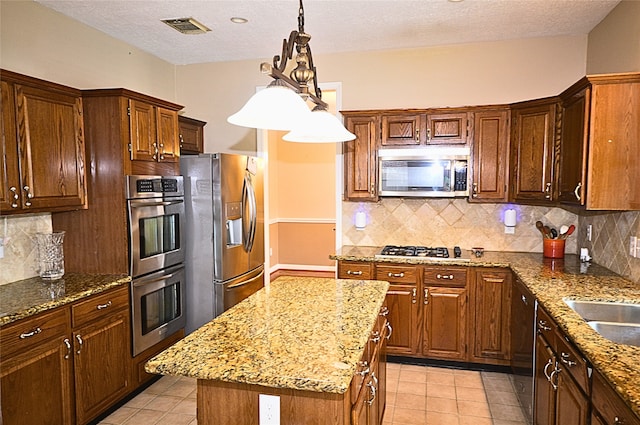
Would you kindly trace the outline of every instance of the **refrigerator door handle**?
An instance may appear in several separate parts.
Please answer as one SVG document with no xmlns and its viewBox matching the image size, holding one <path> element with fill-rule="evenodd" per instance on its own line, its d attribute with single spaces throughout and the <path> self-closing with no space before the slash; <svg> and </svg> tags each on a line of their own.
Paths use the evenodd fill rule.
<svg viewBox="0 0 640 425">
<path fill-rule="evenodd" d="M 249 173 L 245 174 L 243 189 L 243 208 L 246 203 L 249 207 L 249 227 L 243 241 L 243 245 L 246 252 L 252 252 L 254 242 L 257 223 L 257 204 L 254 190 Z"/>
</svg>

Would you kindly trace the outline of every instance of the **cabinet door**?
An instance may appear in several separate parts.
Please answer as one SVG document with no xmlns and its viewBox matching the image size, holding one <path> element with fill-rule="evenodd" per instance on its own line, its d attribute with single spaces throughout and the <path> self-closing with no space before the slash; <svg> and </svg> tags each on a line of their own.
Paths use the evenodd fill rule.
<svg viewBox="0 0 640 425">
<path fill-rule="evenodd" d="M 84 154 L 85 149 L 83 131 L 82 108 L 82 100 L 80 96 L 68 94 L 55 90 L 16 84 L 15 88 L 20 168 L 20 185 L 22 205 L 23 209 L 33 210 L 37 209 L 51 211 L 86 207 L 86 196 Z"/>
<path fill-rule="evenodd" d="M 508 180 L 508 167 L 509 139 L 508 124 L 509 112 L 504 110 L 475 112 L 474 117 L 473 163 L 471 192 L 470 201 L 506 202 L 508 198 L 507 184 Z"/>
<path fill-rule="evenodd" d="M 469 115 L 466 111 L 461 113 L 453 113 L 427 114 L 426 141 L 427 145 L 437 144 L 460 145 L 466 145 L 468 141 L 469 126 Z"/>
<path fill-rule="evenodd" d="M 389 311 L 387 318 L 391 327 L 393 330 L 388 340 L 387 349 L 387 353 L 394 354 L 415 355 L 418 351 L 420 322 L 419 324 L 418 295 L 417 285 L 406 285 L 392 284 L 389 289 L 386 296 L 385 303 Z"/>
<path fill-rule="evenodd" d="M 512 134 L 511 141 L 513 176 L 513 189 L 512 194 L 515 201 L 538 201 L 549 202 L 554 200 L 553 196 L 554 176 L 553 169 L 555 134 L 555 123 L 556 103 L 551 103 L 528 107 L 516 108 L 512 110 Z"/>
<path fill-rule="evenodd" d="M 165 108 L 158 107 L 156 111 L 157 122 L 156 124 L 157 130 L 158 156 L 157 158 L 159 162 L 175 163 L 179 161 L 180 151 L 178 120 L 178 116 L 177 111 L 170 110 Z"/>
<path fill-rule="evenodd" d="M 485 270 L 476 272 L 472 296 L 474 311 L 474 349 L 473 356 L 484 363 L 488 360 L 495 364 L 509 364 L 510 356 L 510 321 L 511 299 L 511 272 L 507 270 L 503 271 Z"/>
<path fill-rule="evenodd" d="M 4 212 L 20 208 L 22 203 L 21 199 L 22 191 L 20 185 L 19 160 L 17 137 L 15 109 L 15 99 L 12 87 L 6 81 L 1 81 L 1 99 L 2 103 L 0 119 L 1 132 L 0 147 L 0 158 L 2 158 L 2 169 L 0 169 L 0 211 Z"/>
<path fill-rule="evenodd" d="M 129 312 L 125 310 L 113 313 L 103 320 L 94 323 L 74 330 L 74 350 L 76 405 L 76 415 L 78 423 L 85 423 L 94 418 L 119 399 L 126 395 L 130 389 L 130 349 Z"/>
<path fill-rule="evenodd" d="M 131 160 L 150 161 L 157 161 L 159 149 L 157 143 L 157 133 L 156 108 L 150 104 L 130 98 L 129 103 L 130 143 Z"/>
<path fill-rule="evenodd" d="M 204 152 L 204 130 L 205 122 L 182 116 L 178 116 L 178 120 L 180 144 L 180 150 L 181 154 L 198 154 Z"/>
<path fill-rule="evenodd" d="M 557 425 L 564 424 L 586 425 L 588 418 L 589 403 L 585 396 L 576 385 L 571 378 L 562 369 L 557 375 L 556 411 L 556 416 L 555 420 Z"/>
<path fill-rule="evenodd" d="M 346 128 L 357 136 L 355 140 L 343 143 L 344 167 L 344 178 L 345 182 L 344 196 L 345 200 L 358 201 L 378 201 L 377 172 L 377 146 L 379 127 L 379 116 L 350 116 L 346 115 Z"/>
<path fill-rule="evenodd" d="M 558 187 L 558 200 L 564 203 L 579 205 L 585 205 L 586 177 L 588 132 L 590 96 L 590 88 L 586 88 L 574 96 L 562 102 L 562 129 L 560 149 L 560 169 Z"/>
<path fill-rule="evenodd" d="M 1 422 L 5 425 L 22 425 L 26 424 L 35 425 L 69 425 L 74 423 L 73 416 L 73 386 L 71 382 L 72 366 L 70 343 L 68 339 L 62 338 L 56 338 L 50 341 L 39 344 L 27 351 L 13 355 L 9 358 L 3 357 L 0 370 L 2 418 Z"/>
<path fill-rule="evenodd" d="M 466 309 L 467 290 L 463 288 L 431 287 L 425 287 L 423 296 L 424 312 L 423 337 L 423 355 L 434 358 L 466 360 L 466 322 L 467 318 Z"/>
<path fill-rule="evenodd" d="M 382 115 L 382 135 L 380 143 L 382 146 L 407 145 L 420 145 L 424 140 L 425 136 L 425 118 L 424 114 L 406 113 L 408 114 L 388 115 Z"/>
<path fill-rule="evenodd" d="M 551 378 L 555 379 L 555 375 L 554 370 L 556 366 L 555 355 L 539 334 L 536 338 L 536 346 L 534 378 L 534 421 L 535 425 L 555 425 L 555 411 L 556 397 L 555 390 L 551 382 Z"/>
<path fill-rule="evenodd" d="M 372 271 L 373 267 L 371 263 L 365 262 L 360 262 L 339 260 L 338 263 L 338 268 L 337 275 L 339 279 L 372 279 Z"/>
</svg>

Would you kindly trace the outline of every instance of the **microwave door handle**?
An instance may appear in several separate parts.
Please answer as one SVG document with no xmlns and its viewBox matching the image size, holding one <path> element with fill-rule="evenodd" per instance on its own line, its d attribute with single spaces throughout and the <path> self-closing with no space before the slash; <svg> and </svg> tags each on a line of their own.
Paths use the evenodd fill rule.
<svg viewBox="0 0 640 425">
<path fill-rule="evenodd" d="M 162 206 L 168 206 L 173 205 L 180 204 L 184 202 L 183 200 L 168 201 L 156 202 L 151 202 L 139 201 L 131 200 L 130 203 L 131 207 L 141 207 Z"/>
</svg>

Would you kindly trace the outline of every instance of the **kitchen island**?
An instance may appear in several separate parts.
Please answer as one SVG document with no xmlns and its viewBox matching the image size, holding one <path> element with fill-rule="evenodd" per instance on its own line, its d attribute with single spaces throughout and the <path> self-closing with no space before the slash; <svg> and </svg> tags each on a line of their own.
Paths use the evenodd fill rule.
<svg viewBox="0 0 640 425">
<path fill-rule="evenodd" d="M 150 373 L 197 378 L 197 424 L 259 424 L 259 395 L 279 396 L 280 424 L 351 424 L 352 408 L 363 382 L 353 376 L 364 377 L 360 362 L 369 352 L 372 332 L 380 322 L 380 313 L 389 284 L 381 281 L 325 279 L 319 278 L 281 277 L 231 309 L 227 311 L 149 361 L 144 369 Z M 376 342 L 380 341 L 382 334 L 376 334 Z"/>
</svg>

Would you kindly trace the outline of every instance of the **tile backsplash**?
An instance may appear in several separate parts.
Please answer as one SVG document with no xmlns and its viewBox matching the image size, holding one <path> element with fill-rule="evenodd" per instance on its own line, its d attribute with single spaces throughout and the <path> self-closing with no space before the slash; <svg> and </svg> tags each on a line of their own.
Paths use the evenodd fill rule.
<svg viewBox="0 0 640 425">
<path fill-rule="evenodd" d="M 28 214 L 30 215 L 6 217 L 6 216 L 0 218 L 0 237 L 3 241 L 3 249 L 4 257 L 0 259 L 0 285 L 19 280 L 30 278 L 38 275 L 37 254 L 36 246 L 32 236 L 39 232 L 52 232 L 52 226 L 50 214 Z"/>
</svg>

